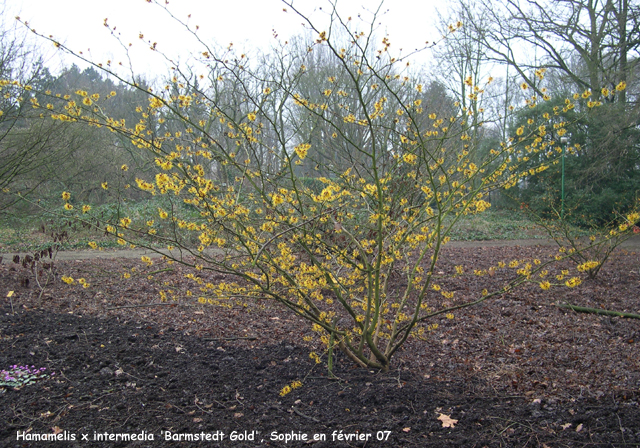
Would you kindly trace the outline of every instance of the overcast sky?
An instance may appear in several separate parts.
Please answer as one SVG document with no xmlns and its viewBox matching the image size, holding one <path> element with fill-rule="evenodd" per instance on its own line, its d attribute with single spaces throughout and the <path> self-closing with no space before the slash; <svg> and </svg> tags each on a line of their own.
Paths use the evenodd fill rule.
<svg viewBox="0 0 640 448">
<path fill-rule="evenodd" d="M 52 36 L 75 51 L 90 52 L 94 61 L 103 63 L 107 60 L 127 62 L 117 42 L 103 25 L 105 17 L 126 44 L 133 43 L 131 53 L 135 71 L 153 76 L 154 72 L 165 72 L 161 61 L 138 37 L 140 32 L 152 42 L 157 42 L 157 48 L 174 58 L 186 60 L 190 53 L 199 53 L 200 49 L 191 37 L 159 7 L 142 0 L 9 0 L 7 16 L 19 15 L 40 33 Z M 208 43 L 214 42 L 225 47 L 232 41 L 235 48 L 246 51 L 255 48 L 268 49 L 273 40 L 274 29 L 282 40 L 302 32 L 302 19 L 290 10 L 284 13 L 285 5 L 279 0 L 171 0 L 168 6 L 177 18 L 199 26 L 201 39 Z M 378 36 L 389 35 L 393 51 L 402 48 L 405 53 L 439 37 L 434 26 L 437 19 L 436 5 L 444 12 L 448 1 L 426 0 L 389 0 L 384 3 L 377 21 L 381 23 L 377 32 Z M 371 15 L 367 10 L 377 9 L 378 3 L 364 0 L 338 0 L 338 9 L 343 17 L 352 16 L 355 22 L 359 13 L 365 21 L 370 21 Z M 321 26 L 326 27 L 330 4 L 325 0 L 298 0 L 293 3 Z M 70 58 L 61 63 L 51 44 L 44 43 L 49 55 L 49 64 L 55 68 L 74 61 Z M 418 63 L 427 63 L 428 56 L 424 55 Z"/>
</svg>

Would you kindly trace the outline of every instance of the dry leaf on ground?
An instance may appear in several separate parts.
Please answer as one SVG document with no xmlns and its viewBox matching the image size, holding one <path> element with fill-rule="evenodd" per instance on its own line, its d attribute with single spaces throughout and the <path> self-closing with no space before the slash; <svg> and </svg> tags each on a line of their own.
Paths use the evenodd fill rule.
<svg viewBox="0 0 640 448">
<path fill-rule="evenodd" d="M 449 416 L 444 414 L 440 414 L 438 418 L 442 423 L 443 428 L 445 428 L 449 427 L 454 428 L 455 426 L 458 422 L 458 420 L 454 419 L 453 419 Z"/>
</svg>

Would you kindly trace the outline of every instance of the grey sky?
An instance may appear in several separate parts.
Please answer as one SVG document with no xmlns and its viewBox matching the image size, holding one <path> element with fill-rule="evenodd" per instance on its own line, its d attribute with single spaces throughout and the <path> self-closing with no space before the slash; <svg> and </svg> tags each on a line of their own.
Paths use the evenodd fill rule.
<svg viewBox="0 0 640 448">
<path fill-rule="evenodd" d="M 108 60 L 127 62 L 122 49 L 102 23 L 106 17 L 126 45 L 132 42 L 131 57 L 136 72 L 151 74 L 164 71 L 162 60 L 139 39 L 140 32 L 147 39 L 158 44 L 157 48 L 173 58 L 185 61 L 190 53 L 199 53 L 198 43 L 160 8 L 143 0 L 18 0 L 10 2 L 8 14 L 19 15 L 40 33 L 52 36 L 75 51 L 90 52 L 94 61 L 104 63 Z M 282 40 L 303 31 L 300 18 L 291 11 L 284 12 L 285 5 L 279 0 L 240 0 L 235 2 L 215 0 L 171 0 L 168 6 L 177 18 L 199 26 L 199 33 L 204 42 L 216 42 L 223 47 L 232 42 L 236 48 L 246 51 L 256 48 L 267 48 L 272 41 L 274 28 Z M 434 0 L 393 0 L 384 3 L 378 22 L 382 23 L 377 32 L 381 36 L 388 32 L 394 51 L 403 48 L 403 54 L 439 37 L 433 26 L 437 17 L 436 5 L 443 10 L 447 3 Z M 337 6 L 343 17 L 352 16 L 355 22 L 359 13 L 365 21 L 371 19 L 363 5 L 370 9 L 377 8 L 377 3 L 364 0 L 340 0 Z M 326 27 L 330 4 L 326 1 L 295 1 L 295 3 L 316 22 Z M 74 62 L 67 58 L 62 63 L 50 43 L 42 43 L 50 56 L 49 61 L 54 66 Z M 425 63 L 428 56 L 423 56 L 419 63 Z"/>
</svg>

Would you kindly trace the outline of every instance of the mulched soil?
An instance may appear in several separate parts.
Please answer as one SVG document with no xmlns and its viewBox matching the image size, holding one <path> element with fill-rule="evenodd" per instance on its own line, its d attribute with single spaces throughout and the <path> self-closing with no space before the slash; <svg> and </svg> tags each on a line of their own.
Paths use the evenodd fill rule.
<svg viewBox="0 0 640 448">
<path fill-rule="evenodd" d="M 226 447 L 299 446 L 328 447 L 376 446 L 397 447 L 530 447 L 640 446 L 640 320 L 578 313 L 555 306 L 560 301 L 590 307 L 640 313 L 640 257 L 637 252 L 618 250 L 595 280 L 585 279 L 580 287 L 542 290 L 534 283 L 469 309 L 457 312 L 454 319 L 434 319 L 440 326 L 423 340 L 409 340 L 387 374 L 358 368 L 340 355 L 334 372 L 339 379 L 329 379 L 325 363 L 315 364 L 308 355 L 322 348 L 302 339 L 312 334 L 309 327 L 268 302 L 247 307 L 239 304 L 230 309 L 199 305 L 189 296 L 175 304 L 132 308 L 156 302 L 159 285 L 165 283 L 178 292 L 187 288 L 179 268 L 154 275 L 151 282 L 144 275 L 124 281 L 119 273 L 144 265 L 132 259 L 102 259 L 56 262 L 57 280 L 42 293 L 30 269 L 12 263 L 0 265 L 0 369 L 23 364 L 45 367 L 56 376 L 19 389 L 0 388 L 0 447 L 48 446 L 52 443 L 17 439 L 17 433 L 33 435 L 58 433 L 68 440 L 51 446 L 170 447 L 191 446 Z M 455 264 L 486 269 L 500 261 L 530 258 L 548 259 L 551 247 L 512 247 L 447 248 L 438 269 L 444 277 L 453 273 Z M 505 283 L 513 270 L 499 270 L 492 275 L 443 278 L 440 283 L 463 301 L 475 298 L 480 290 Z M 95 435 L 143 435 L 143 441 L 93 441 Z M 58 280 L 64 274 L 88 279 L 92 287 L 85 289 Z M 221 441 L 179 442 L 176 438 L 204 434 L 225 438 Z M 297 379 L 304 384 L 282 398 L 279 390 Z M 79 440 L 86 433 L 90 442 Z M 10 301 L 7 291 L 16 291 Z"/>
</svg>

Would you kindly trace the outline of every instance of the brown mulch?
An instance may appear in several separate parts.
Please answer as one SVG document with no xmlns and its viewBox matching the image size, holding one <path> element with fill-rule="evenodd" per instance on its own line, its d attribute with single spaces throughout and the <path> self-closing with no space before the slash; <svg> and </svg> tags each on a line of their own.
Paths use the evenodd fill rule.
<svg viewBox="0 0 640 448">
<path fill-rule="evenodd" d="M 317 365 L 307 355 L 322 348 L 302 338 L 312 335 L 309 326 L 267 302 L 223 308 L 199 305 L 191 296 L 169 305 L 134 307 L 158 302 L 158 288 L 185 291 L 187 283 L 179 269 L 155 274 L 150 282 L 145 275 L 123 281 L 121 273 L 144 264 L 132 259 L 103 259 L 55 262 L 58 276 L 85 277 L 92 287 L 85 289 L 58 280 L 41 292 L 30 269 L 12 263 L 0 265 L 0 370 L 15 364 L 35 365 L 56 373 L 55 377 L 18 389 L 0 388 L 0 446 L 26 447 L 46 444 L 17 438 L 17 433 L 76 435 L 77 441 L 66 441 L 64 446 L 315 446 L 386 446 L 390 447 L 455 446 L 570 446 L 616 446 L 640 444 L 640 320 L 578 313 L 557 307 L 557 302 L 640 314 L 640 257 L 637 252 L 619 249 L 595 280 L 584 279 L 578 289 L 556 288 L 544 291 L 532 283 L 481 305 L 456 312 L 454 319 L 437 318 L 438 327 L 423 340 L 409 340 L 387 374 L 357 368 L 339 355 L 334 379 L 329 379 L 325 363 Z M 513 271 L 503 270 L 481 277 L 470 274 L 451 278 L 456 264 L 485 270 L 501 261 L 550 257 L 551 247 L 448 247 L 438 268 L 444 288 L 456 291 L 456 301 L 475 299 L 479 290 L 502 284 Z M 81 442 L 81 433 L 93 441 L 94 433 L 147 434 L 145 441 Z M 226 434 L 223 441 L 189 442 L 165 441 L 165 434 Z M 296 379 L 304 385 L 281 398 L 279 390 Z M 228 440 L 233 431 L 254 440 Z M 305 437 L 326 436 L 326 441 L 301 440 Z M 458 421 L 445 428 L 445 416 Z M 567 264 L 556 269 L 576 269 Z M 6 292 L 15 291 L 10 302 Z"/>
</svg>

